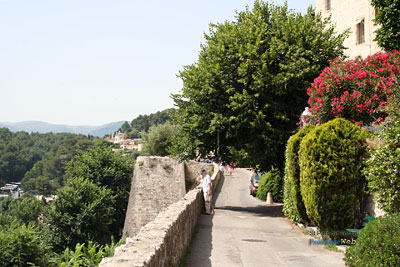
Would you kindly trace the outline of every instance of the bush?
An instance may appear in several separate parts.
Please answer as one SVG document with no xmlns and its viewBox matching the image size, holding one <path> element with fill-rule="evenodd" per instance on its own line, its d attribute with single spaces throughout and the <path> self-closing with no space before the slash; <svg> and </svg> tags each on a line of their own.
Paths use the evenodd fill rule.
<svg viewBox="0 0 400 267">
<path fill-rule="evenodd" d="M 400 97 L 398 96 L 393 99 L 389 106 L 389 116 L 385 122 L 378 129 L 378 136 L 371 144 L 371 156 L 367 159 L 366 164 L 367 166 L 364 173 L 368 181 L 368 186 L 372 194 L 376 197 L 379 204 L 382 209 L 387 212 L 392 213 L 400 212 L 400 181 L 399 177 L 400 165 L 400 110 L 399 112 Z M 398 89 L 396 94 L 399 94 Z"/>
<path fill-rule="evenodd" d="M 301 193 L 306 209 L 309 220 L 322 230 L 342 230 L 356 225 L 356 219 L 361 219 L 362 206 L 365 195 L 365 189 L 366 183 L 365 178 L 361 171 L 364 167 L 364 163 L 363 159 L 366 154 L 366 138 L 370 136 L 367 131 L 344 119 L 336 119 L 318 126 L 305 137 L 303 139 L 300 145 L 299 157 L 300 173 L 300 183 Z"/>
<path fill-rule="evenodd" d="M 67 179 L 73 179 L 76 177 L 83 177 L 88 179 L 92 182 L 99 186 L 109 188 L 115 199 L 113 208 L 115 211 L 113 221 L 114 221 L 110 227 L 112 229 L 114 237 L 119 238 L 123 229 L 128 202 L 131 184 L 131 179 L 133 172 L 133 164 L 132 160 L 112 151 L 112 148 L 102 143 L 98 143 L 89 149 L 89 151 L 79 151 L 77 156 L 67 165 L 66 172 Z"/>
<path fill-rule="evenodd" d="M 0 225 L 0 266 L 6 267 L 19 266 L 41 266 L 46 267 L 50 266 L 50 261 L 54 254 L 46 244 L 42 242 L 40 232 L 37 226 L 33 224 L 10 224 L 8 225 Z"/>
<path fill-rule="evenodd" d="M 19 220 L 23 223 L 30 223 L 28 222 L 38 223 L 38 219 L 41 213 L 44 211 L 45 207 L 43 201 L 41 201 L 23 197 L 14 199 L 10 197 L 0 201 L 0 213 L 5 213 L 9 215 L 14 217 Z"/>
<path fill-rule="evenodd" d="M 400 215 L 398 212 L 397 214 L 387 215 L 370 222 L 360 232 L 357 239 L 356 244 L 347 249 L 345 255 L 345 260 L 348 265 L 353 267 L 378 266 L 400 266 Z"/>
<path fill-rule="evenodd" d="M 112 232 L 111 226 L 114 220 L 114 213 L 115 197 L 110 189 L 99 186 L 88 179 L 81 177 L 69 178 L 67 185 L 57 191 L 57 198 L 52 202 L 50 211 L 46 218 L 53 237 L 53 243 L 54 249 L 58 252 L 64 250 L 67 246 L 71 249 L 75 247 L 77 243 L 83 244 L 89 241 L 93 241 L 97 243 L 104 244 L 108 242 Z"/>
<path fill-rule="evenodd" d="M 386 106 L 388 98 L 392 93 L 392 87 L 396 79 L 396 75 L 400 70 L 400 66 L 399 62 L 400 56 L 400 51 L 391 51 L 393 52 L 378 53 L 365 59 L 357 58 L 354 60 L 348 60 L 336 59 L 332 61 L 329 67 L 325 68 L 315 80 L 308 90 L 310 110 L 316 118 L 324 122 L 339 117 L 347 119 L 360 125 L 382 121 L 386 114 L 382 107 Z"/>
<path fill-rule="evenodd" d="M 300 146 L 301 140 L 311 131 L 316 127 L 314 125 L 308 124 L 297 133 L 290 138 L 287 144 L 285 155 L 286 160 L 285 165 L 284 199 L 284 203 L 283 210 L 286 216 L 293 221 L 300 221 L 306 223 L 309 221 L 303 201 L 301 194 L 300 187 L 300 171 L 298 159 L 298 153 Z"/>
<path fill-rule="evenodd" d="M 271 192 L 273 196 L 275 202 L 282 202 L 283 200 L 283 180 L 281 176 L 280 171 L 277 169 L 272 169 L 272 170 L 263 175 L 259 182 L 259 185 L 257 191 L 256 197 L 262 200 L 266 200 L 268 192 Z"/>
</svg>

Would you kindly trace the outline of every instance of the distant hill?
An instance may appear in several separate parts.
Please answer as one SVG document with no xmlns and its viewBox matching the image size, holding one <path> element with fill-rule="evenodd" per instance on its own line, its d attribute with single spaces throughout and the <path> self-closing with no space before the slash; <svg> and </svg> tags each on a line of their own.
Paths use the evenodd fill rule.
<svg viewBox="0 0 400 267">
<path fill-rule="evenodd" d="M 125 121 L 114 122 L 106 124 L 99 126 L 74 126 L 57 124 L 53 124 L 45 122 L 39 121 L 24 121 L 22 122 L 13 123 L 5 122 L 0 122 L 0 128 L 4 127 L 8 129 L 13 132 L 21 131 L 45 133 L 50 132 L 56 133 L 65 132 L 71 133 L 88 135 L 89 134 L 95 136 L 102 137 L 107 134 L 110 134 L 118 130 Z"/>
</svg>

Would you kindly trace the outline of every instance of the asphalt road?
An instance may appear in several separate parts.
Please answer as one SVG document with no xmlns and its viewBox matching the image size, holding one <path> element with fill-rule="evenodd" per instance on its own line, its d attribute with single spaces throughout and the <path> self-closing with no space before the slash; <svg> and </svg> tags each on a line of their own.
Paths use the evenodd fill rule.
<svg viewBox="0 0 400 267">
<path fill-rule="evenodd" d="M 215 216 L 207 215 L 201 215 L 198 224 L 198 231 L 191 246 L 191 252 L 187 258 L 187 267 L 204 267 L 215 266 L 220 267 L 247 266 L 251 267 L 270 266 L 344 266 L 343 253 L 327 250 L 321 245 L 309 245 L 309 240 L 311 236 L 303 234 L 301 230 L 294 226 L 283 216 L 281 204 L 267 205 L 249 194 L 249 182 L 251 173 L 243 169 L 236 169 L 232 176 L 225 176 L 215 194 L 216 200 L 216 212 Z"/>
</svg>

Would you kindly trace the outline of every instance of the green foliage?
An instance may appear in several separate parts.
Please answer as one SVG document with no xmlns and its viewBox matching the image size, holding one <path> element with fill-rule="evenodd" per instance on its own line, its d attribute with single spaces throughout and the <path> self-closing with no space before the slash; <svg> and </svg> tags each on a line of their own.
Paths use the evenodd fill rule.
<svg viewBox="0 0 400 267">
<path fill-rule="evenodd" d="M 368 223 L 360 232 L 357 239 L 356 244 L 346 250 L 345 257 L 346 265 L 353 267 L 363 267 L 386 266 L 400 266 L 400 213 L 388 215 L 380 217 Z"/>
<path fill-rule="evenodd" d="M 329 230 L 341 230 L 354 227 L 358 219 L 362 216 L 363 208 L 363 199 L 365 195 L 365 189 L 366 183 L 365 178 L 361 171 L 364 167 L 364 157 L 366 157 L 366 138 L 370 136 L 368 132 L 346 120 L 342 119 L 335 119 L 317 127 L 302 139 L 299 152 L 300 182 L 301 194 L 305 205 L 308 217 L 312 223 L 324 231 Z"/>
<path fill-rule="evenodd" d="M 180 126 L 179 134 L 174 143 L 173 153 L 185 159 L 193 159 L 199 154 L 204 157 L 212 151 L 226 162 L 234 161 L 241 165 L 258 165 L 263 169 L 270 169 L 272 165 L 283 169 L 283 158 L 286 142 L 295 129 L 297 120 L 307 103 L 306 88 L 320 72 L 334 58 L 342 55 L 344 34 L 335 36 L 333 27 L 319 15 L 315 15 L 311 9 L 304 15 L 288 9 L 287 5 L 277 6 L 256 0 L 253 7 L 237 13 L 235 21 L 210 25 L 209 33 L 205 35 L 206 42 L 202 44 L 198 60 L 181 71 L 180 76 L 184 84 L 181 93 L 171 96 L 178 108 L 174 115 L 174 124 Z"/>
<path fill-rule="evenodd" d="M 27 193 L 27 195 L 38 195 L 49 196 L 54 193 L 54 187 L 59 187 L 59 185 L 55 186 L 53 185 L 54 181 L 52 181 L 49 177 L 43 176 L 42 177 L 41 175 L 34 178 L 24 180 L 23 188 Z"/>
<path fill-rule="evenodd" d="M 0 180 L 7 182 L 18 182 L 25 176 L 22 186 L 24 186 L 24 182 L 29 179 L 33 179 L 39 176 L 45 176 L 57 183 L 62 180 L 65 165 L 74 155 L 76 149 L 85 149 L 93 143 L 86 136 L 67 133 L 46 133 L 46 134 L 19 132 L 12 133 L 6 128 L 0 128 Z"/>
<path fill-rule="evenodd" d="M 161 111 L 148 115 L 140 115 L 136 118 L 131 121 L 130 125 L 126 122 L 122 125 L 119 131 L 126 133 L 128 138 L 138 138 L 142 137 L 142 134 L 148 132 L 151 127 L 163 124 L 170 120 L 170 115 L 175 109 L 167 109 L 162 111 Z"/>
<path fill-rule="evenodd" d="M 371 151 L 370 156 L 366 162 L 366 167 L 364 173 L 368 181 L 368 186 L 371 192 L 376 198 L 382 209 L 387 212 L 394 213 L 400 212 L 400 180 L 399 176 L 400 168 L 400 113 L 399 109 L 400 99 L 398 87 L 395 89 L 396 95 L 391 101 L 388 108 L 389 116 L 382 125 L 377 127 L 378 134 L 375 140 L 371 144 Z"/>
<path fill-rule="evenodd" d="M 80 151 L 73 161 L 68 164 L 66 172 L 67 179 L 73 179 L 76 177 L 84 177 L 99 186 L 108 188 L 115 199 L 114 205 L 112 206 L 115 211 L 114 221 L 111 227 L 115 237 L 119 237 L 124 224 L 129 195 L 131 184 L 131 178 L 133 174 L 133 165 L 132 160 L 112 151 L 112 148 L 102 143 L 98 143 L 86 152 Z"/>
<path fill-rule="evenodd" d="M 110 246 L 109 244 L 103 246 L 89 241 L 87 245 L 85 244 L 78 244 L 75 246 L 75 250 L 70 250 L 68 247 L 58 258 L 58 266 L 63 267 L 92 267 L 98 266 L 101 260 L 105 257 L 110 257 L 114 255 L 115 248 L 123 244 L 124 240 L 122 239 L 118 242 L 116 244 L 113 238 Z"/>
<path fill-rule="evenodd" d="M 31 222 L 34 223 L 38 223 L 38 218 L 40 214 L 44 211 L 45 207 L 42 201 L 26 198 L 18 198 L 14 199 L 10 197 L 0 201 L 0 214 L 6 214 L 13 217 L 18 220 L 22 223 L 26 223 L 27 224 Z"/>
<path fill-rule="evenodd" d="M 279 202 L 279 203 L 283 201 L 283 180 L 279 170 L 277 169 L 272 169 L 272 170 L 263 175 L 259 182 L 259 185 L 257 191 L 256 197 L 260 199 L 265 201 L 267 197 L 268 192 L 272 193 L 274 201 L 275 202 Z"/>
<path fill-rule="evenodd" d="M 50 211 L 46 216 L 47 223 L 52 231 L 52 241 L 57 251 L 63 250 L 65 247 L 74 248 L 76 244 L 91 241 L 103 244 L 107 242 L 112 233 L 111 225 L 114 220 L 115 208 L 115 196 L 112 191 L 106 187 L 101 187 L 88 178 L 77 177 L 68 180 L 67 185 L 57 191 L 57 198 L 52 202 Z"/>
<path fill-rule="evenodd" d="M 170 155 L 168 151 L 171 146 L 172 139 L 176 136 L 176 126 L 172 125 L 168 123 L 158 125 L 150 127 L 148 133 L 142 133 L 143 141 L 144 141 L 143 152 L 146 154 L 154 156 L 165 156 Z"/>
<path fill-rule="evenodd" d="M 375 22 L 378 26 L 378 29 L 375 31 L 376 35 L 375 41 L 377 41 L 378 45 L 388 51 L 400 48 L 400 19 L 399 15 L 400 5 L 400 0 L 371 0 L 372 5 L 379 10 L 375 18 Z"/>
<path fill-rule="evenodd" d="M 42 242 L 38 227 L 33 224 L 9 224 L 7 225 L 0 225 L 0 266 L 7 267 L 22 266 L 20 267 L 31 266 L 38 266 L 49 267 L 53 254 L 48 246 Z"/>
<path fill-rule="evenodd" d="M 297 133 L 291 137 L 288 141 L 285 154 L 285 158 L 286 160 L 285 165 L 284 198 L 284 203 L 283 210 L 286 216 L 293 221 L 300 221 L 306 223 L 309 221 L 303 201 L 301 194 L 300 187 L 300 170 L 298 157 L 298 153 L 300 148 L 300 144 L 303 138 L 311 131 L 316 127 L 314 125 L 308 124 Z"/>
</svg>

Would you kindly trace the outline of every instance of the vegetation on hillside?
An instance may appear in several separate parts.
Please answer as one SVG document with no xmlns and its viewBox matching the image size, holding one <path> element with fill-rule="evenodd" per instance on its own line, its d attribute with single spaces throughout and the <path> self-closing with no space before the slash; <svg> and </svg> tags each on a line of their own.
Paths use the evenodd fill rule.
<svg viewBox="0 0 400 267">
<path fill-rule="evenodd" d="M 127 205 L 133 166 L 131 159 L 120 154 L 112 152 L 112 148 L 102 143 L 98 143 L 87 151 L 79 151 L 67 167 L 67 185 L 57 190 L 57 198 L 49 204 L 24 197 L 15 199 L 9 198 L 0 201 L 0 266 L 7 266 L 57 266 L 96 266 L 104 256 L 111 256 L 116 245 L 122 243 L 113 241 L 120 239 Z"/>
<path fill-rule="evenodd" d="M 5 128 L 0 128 L 0 180 L 4 183 L 22 181 L 22 186 L 25 191 L 30 194 L 41 194 L 48 195 L 55 192 L 56 189 L 63 185 L 63 181 L 66 165 L 75 155 L 77 150 L 85 150 L 94 144 L 94 140 L 86 136 L 67 133 L 50 133 L 42 134 L 36 133 L 18 132 L 14 133 Z"/>
<path fill-rule="evenodd" d="M 159 125 L 165 123 L 170 120 L 170 116 L 174 109 L 167 109 L 162 111 L 161 111 L 148 115 L 140 115 L 136 118 L 131 121 L 131 123 L 126 122 L 120 127 L 119 131 L 127 134 L 127 138 L 141 138 L 143 133 L 149 132 L 150 127 Z"/>
</svg>

